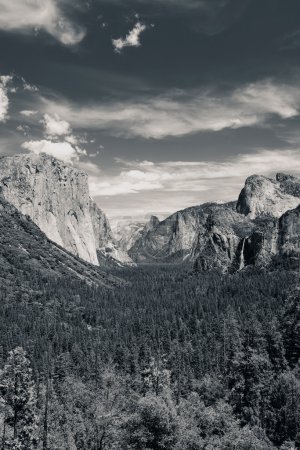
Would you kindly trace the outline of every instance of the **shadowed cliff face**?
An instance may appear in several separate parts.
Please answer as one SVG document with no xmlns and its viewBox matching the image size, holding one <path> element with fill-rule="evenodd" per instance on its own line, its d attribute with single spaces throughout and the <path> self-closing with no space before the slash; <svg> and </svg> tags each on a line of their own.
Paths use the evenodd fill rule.
<svg viewBox="0 0 300 450">
<path fill-rule="evenodd" d="M 280 218 L 279 223 L 279 255 L 281 259 L 293 268 L 299 269 L 300 255 L 300 204 L 296 209 L 288 211 Z"/>
<path fill-rule="evenodd" d="M 18 155 L 11 157 L 4 157 L 0 159 L 0 186 L 3 197 L 22 213 L 29 216 L 47 236 L 51 240 L 82 259 L 95 265 L 99 264 L 97 253 L 100 249 L 103 253 L 108 247 L 113 257 L 129 259 L 127 255 L 118 254 L 112 235 L 109 223 L 105 215 L 89 197 L 88 178 L 85 173 L 48 155 L 31 155 Z"/>
</svg>

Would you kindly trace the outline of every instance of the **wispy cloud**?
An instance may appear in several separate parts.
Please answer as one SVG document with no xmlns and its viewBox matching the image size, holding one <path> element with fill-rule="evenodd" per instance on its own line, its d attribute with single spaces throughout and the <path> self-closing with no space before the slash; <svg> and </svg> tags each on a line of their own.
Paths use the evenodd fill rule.
<svg viewBox="0 0 300 450">
<path fill-rule="evenodd" d="M 8 86 L 9 84 L 12 80 L 12 76 L 2 76 L 4 75 L 0 76 L 0 122 L 5 122 L 8 117 L 9 102 L 8 93 Z"/>
<path fill-rule="evenodd" d="M 26 117 L 30 117 L 34 116 L 39 112 L 35 110 L 23 110 L 19 112 L 21 113 L 20 114 Z"/>
<path fill-rule="evenodd" d="M 228 128 L 234 129 L 264 124 L 273 116 L 285 119 L 297 116 L 300 110 L 300 87 L 276 83 L 271 80 L 265 80 L 249 84 L 222 95 L 216 95 L 210 92 L 171 92 L 163 95 L 134 102 L 130 101 L 95 105 L 84 107 L 79 107 L 67 102 L 49 101 L 42 98 L 44 111 L 50 114 L 56 113 L 65 118 L 75 127 L 85 127 L 89 129 L 100 129 L 105 130 L 111 134 L 130 138 L 135 137 L 162 139 L 169 136 L 182 136 L 203 131 L 218 131 Z"/>
<path fill-rule="evenodd" d="M 81 27 L 68 20 L 59 6 L 60 1 L 52 0 L 16 0 L 10 1 L 4 0 L 0 0 L 0 30 L 24 33 L 33 32 L 40 29 L 45 31 L 51 35 L 60 42 L 65 45 L 73 45 L 78 43 L 83 39 L 85 32 Z"/>
<path fill-rule="evenodd" d="M 125 38 L 121 38 L 115 39 L 112 40 L 112 43 L 116 52 L 119 53 L 126 47 L 138 47 L 141 45 L 140 40 L 141 33 L 146 30 L 146 25 L 142 24 L 141 22 L 137 22 L 133 28 L 133 29 L 129 31 Z"/>
<path fill-rule="evenodd" d="M 116 160 L 122 166 L 119 174 L 113 177 L 107 177 L 102 173 L 100 178 L 91 174 L 90 181 L 91 192 L 95 196 L 116 196 L 132 194 L 136 195 L 146 191 L 150 192 L 161 191 L 166 192 L 166 200 L 170 192 L 198 192 L 200 199 L 201 192 L 213 192 L 212 199 L 234 200 L 246 177 L 256 173 L 269 175 L 279 171 L 286 171 L 300 174 L 300 150 L 272 151 L 263 150 L 248 154 L 242 154 L 222 162 L 212 160 L 203 162 L 192 161 L 188 162 L 182 161 L 171 161 L 156 163 L 149 161 L 129 161 Z"/>
</svg>

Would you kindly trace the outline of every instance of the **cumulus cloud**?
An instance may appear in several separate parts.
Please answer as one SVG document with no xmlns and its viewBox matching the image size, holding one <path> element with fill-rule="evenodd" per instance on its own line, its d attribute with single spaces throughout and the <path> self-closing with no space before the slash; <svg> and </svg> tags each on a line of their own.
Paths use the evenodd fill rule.
<svg viewBox="0 0 300 450">
<path fill-rule="evenodd" d="M 74 147 L 68 142 L 53 142 L 49 140 L 44 139 L 37 141 L 27 141 L 22 144 L 22 148 L 36 154 L 46 153 L 56 158 L 64 161 L 67 163 L 72 164 L 74 160 L 78 160 L 79 155 L 78 154 L 80 150 Z"/>
<path fill-rule="evenodd" d="M 47 32 L 64 45 L 73 45 L 79 43 L 85 35 L 85 31 L 80 27 L 67 20 L 59 6 L 60 1 L 52 0 L 16 0 L 10 1 L 4 0 L 0 0 L 0 30 L 24 33 L 41 29 Z"/>
<path fill-rule="evenodd" d="M 147 191 L 162 191 L 166 193 L 175 192 L 198 192 L 200 197 L 202 192 L 214 192 L 207 198 L 213 199 L 234 200 L 246 177 L 256 173 L 270 175 L 278 171 L 285 171 L 300 174 L 300 150 L 273 151 L 261 150 L 254 153 L 242 154 L 222 162 L 218 161 L 192 161 L 188 162 L 180 161 L 171 161 L 156 163 L 149 161 L 135 162 L 116 160 L 122 167 L 118 175 L 111 177 L 102 176 L 101 179 L 92 176 L 90 180 L 91 193 L 95 196 L 115 196 L 141 193 Z M 170 194 L 166 194 L 166 204 Z"/>
<path fill-rule="evenodd" d="M 8 116 L 9 105 L 8 90 L 8 86 L 11 81 L 12 81 L 12 76 L 0 76 L 0 122 L 5 122 Z"/>
<path fill-rule="evenodd" d="M 125 38 L 112 39 L 112 43 L 116 52 L 119 53 L 126 47 L 138 47 L 141 45 L 140 42 L 140 36 L 142 32 L 146 30 L 146 26 L 140 22 L 137 22 L 133 29 L 129 31 Z"/>
<path fill-rule="evenodd" d="M 233 129 L 264 124 L 274 116 L 283 119 L 291 118 L 298 115 L 300 110 L 300 87 L 276 83 L 271 80 L 264 80 L 256 83 L 248 84 L 223 95 L 216 95 L 210 92 L 172 92 L 156 97 L 134 102 L 132 101 L 103 104 L 85 107 L 77 107 L 66 102 L 59 103 L 43 100 L 43 107 L 49 114 L 55 111 L 62 117 L 66 118 L 74 126 L 105 130 L 114 135 L 131 138 L 138 137 L 160 139 L 170 136 L 182 136 L 203 131 L 219 131 L 229 127 Z"/>
<path fill-rule="evenodd" d="M 42 122 L 45 128 L 46 135 L 50 137 L 54 137 L 63 136 L 69 135 L 71 133 L 71 129 L 70 125 L 67 121 L 60 119 L 60 117 L 56 114 L 53 115 L 45 114 L 44 115 Z M 70 143 L 74 143 L 74 140 L 73 142 Z"/>
<path fill-rule="evenodd" d="M 59 115 L 55 114 L 44 114 L 42 120 L 40 120 L 44 128 L 44 139 L 38 140 L 28 140 L 22 144 L 22 148 L 36 154 L 45 153 L 64 161 L 70 164 L 79 161 L 81 156 L 86 156 L 87 154 L 86 150 L 81 147 L 81 138 L 73 134 L 70 124 L 66 121 L 61 119 Z M 30 117 L 36 114 L 36 111 L 26 110 L 20 113 L 26 117 Z M 26 131 L 25 135 L 27 135 L 28 126 L 24 125 L 20 125 L 18 128 L 19 131 Z"/>
</svg>

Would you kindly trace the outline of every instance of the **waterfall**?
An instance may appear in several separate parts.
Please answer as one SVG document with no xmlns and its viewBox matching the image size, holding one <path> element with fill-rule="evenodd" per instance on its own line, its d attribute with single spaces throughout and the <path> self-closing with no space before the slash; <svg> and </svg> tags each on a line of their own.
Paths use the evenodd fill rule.
<svg viewBox="0 0 300 450">
<path fill-rule="evenodd" d="M 243 269 L 245 266 L 244 250 L 246 238 L 243 238 L 241 251 L 240 256 L 240 263 L 238 271 L 239 269 L 239 271 Z"/>
</svg>

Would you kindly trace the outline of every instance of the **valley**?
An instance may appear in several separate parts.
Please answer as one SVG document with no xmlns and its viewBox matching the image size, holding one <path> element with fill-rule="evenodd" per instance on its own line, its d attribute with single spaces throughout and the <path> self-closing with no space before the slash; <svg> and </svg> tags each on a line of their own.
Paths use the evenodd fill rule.
<svg viewBox="0 0 300 450">
<path fill-rule="evenodd" d="M 249 177 L 237 202 L 224 204 L 208 203 L 180 211 L 162 221 L 153 216 L 147 224 L 128 225 L 115 237 L 108 220 L 89 196 L 86 182 L 68 185 L 70 176 L 86 179 L 84 174 L 48 156 L 34 157 L 26 156 L 0 160 L 0 314 L 3 319 L 0 326 L 0 389 L 5 403 L 0 408 L 0 432 L 8 443 L 12 435 L 11 419 L 15 406 L 9 407 L 9 374 L 18 367 L 27 398 L 21 410 L 30 423 L 26 449 L 40 448 L 38 443 L 44 442 L 43 449 L 140 450 L 202 450 L 206 449 L 273 450 L 299 446 L 300 383 L 299 376 L 300 347 L 299 246 L 300 221 L 299 202 L 299 179 L 281 174 L 274 180 L 261 177 Z M 62 205 L 56 201 L 64 195 L 68 198 Z M 22 417 L 18 422 L 20 429 L 24 426 Z"/>
</svg>

